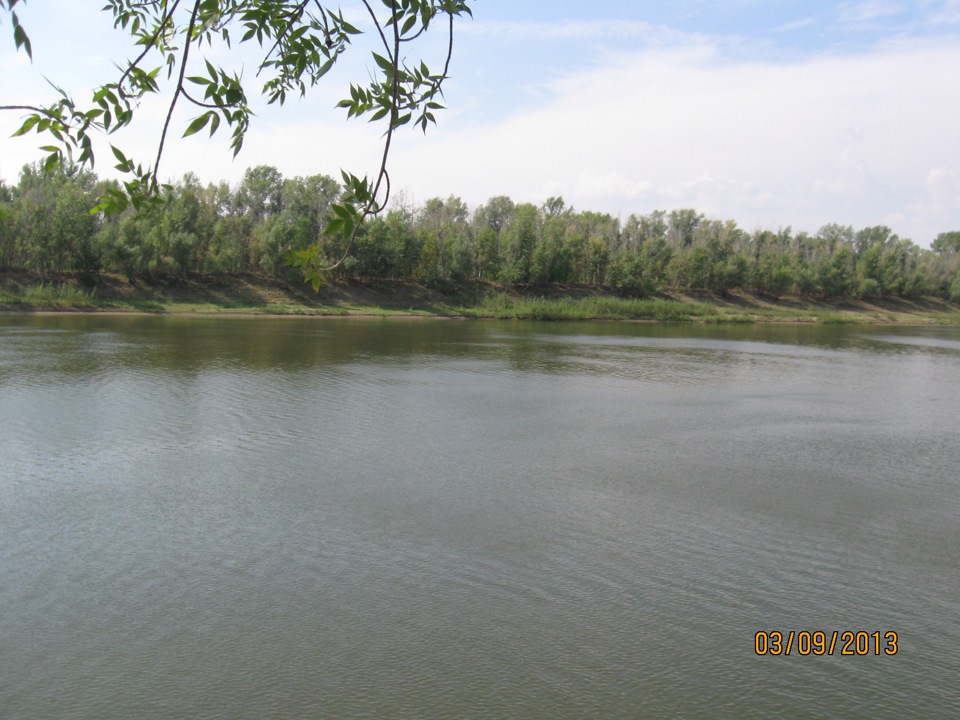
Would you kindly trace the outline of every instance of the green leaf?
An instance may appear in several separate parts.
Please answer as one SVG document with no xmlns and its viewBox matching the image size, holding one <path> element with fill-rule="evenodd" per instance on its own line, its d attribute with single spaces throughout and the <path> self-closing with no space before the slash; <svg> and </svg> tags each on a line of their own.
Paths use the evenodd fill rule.
<svg viewBox="0 0 960 720">
<path fill-rule="evenodd" d="M 182 137 L 186 137 L 194 134 L 206 126 L 210 118 L 211 113 L 206 113 L 194 119 L 187 128 Z"/>
<path fill-rule="evenodd" d="M 13 133 L 12 137 L 16 137 L 21 136 L 27 133 L 40 122 L 41 118 L 37 115 L 30 115 L 24 122 L 18 130 Z"/>
<path fill-rule="evenodd" d="M 353 219 L 356 213 L 356 211 L 350 206 L 339 204 L 334 204 L 331 208 L 335 214 L 342 218 L 345 222 Z"/>
<path fill-rule="evenodd" d="M 56 167 L 60 160 L 59 154 L 54 153 L 49 155 L 44 161 L 43 167 L 44 171 L 48 173 L 53 171 L 52 170 Z"/>
<path fill-rule="evenodd" d="M 321 234 L 327 236 L 332 236 L 342 231 L 344 227 L 344 221 L 341 219 L 333 219 L 328 222 Z"/>
<path fill-rule="evenodd" d="M 316 72 L 316 77 L 319 78 L 326 74 L 330 69 L 336 60 L 336 56 L 329 58 Z"/>
<path fill-rule="evenodd" d="M 99 198 L 100 203 L 88 211 L 91 215 L 103 212 L 107 215 L 115 215 L 125 210 L 129 204 L 129 200 L 126 194 L 122 191 L 116 188 L 112 188 L 108 190 L 107 194 Z"/>
<path fill-rule="evenodd" d="M 402 27 L 401 31 L 401 35 L 405 35 L 413 27 L 417 20 L 417 16 L 412 14 L 405 22 Z"/>
<path fill-rule="evenodd" d="M 32 47 L 29 39 L 26 33 L 20 24 L 16 13 L 11 13 L 14 32 L 15 45 L 17 49 L 23 47 L 32 62 Z M 12 11 L 12 4 L 9 6 Z"/>
<path fill-rule="evenodd" d="M 314 267 L 310 267 L 304 270 L 305 281 L 311 283 L 315 293 L 318 292 L 320 287 L 326 280 L 326 279 L 322 271 Z"/>
<path fill-rule="evenodd" d="M 389 72 L 393 72 L 394 68 L 393 64 L 391 61 L 376 53 L 372 53 L 373 56 L 376 62 L 384 71 Z"/>
</svg>

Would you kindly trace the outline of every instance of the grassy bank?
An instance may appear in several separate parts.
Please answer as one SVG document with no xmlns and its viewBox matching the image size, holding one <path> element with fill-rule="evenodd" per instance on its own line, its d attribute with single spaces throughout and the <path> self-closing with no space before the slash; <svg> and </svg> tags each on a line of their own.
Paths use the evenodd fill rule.
<svg viewBox="0 0 960 720">
<path fill-rule="evenodd" d="M 72 277 L 63 277 L 51 282 L 23 272 L 0 274 L 0 311 L 128 312 L 206 314 L 423 316 L 555 320 L 638 320 L 668 322 L 774 322 L 960 324 L 960 307 L 938 299 L 823 302 L 794 298 L 770 299 L 739 292 L 722 297 L 706 293 L 665 292 L 656 297 L 640 299 L 617 297 L 594 287 L 507 288 L 488 283 L 467 283 L 436 289 L 405 281 L 360 282 L 336 280 L 315 293 L 305 284 L 296 281 L 286 282 L 253 275 L 203 275 L 132 282 L 117 276 L 104 276 L 97 288 L 84 288 Z"/>
<path fill-rule="evenodd" d="M 707 318 L 717 313 L 712 306 L 702 302 L 667 299 L 631 299 L 608 296 L 566 297 L 527 297 L 498 292 L 485 298 L 475 306 L 464 309 L 464 313 L 476 317 L 484 317 L 547 320 L 653 320 L 665 322 L 681 322 Z"/>
</svg>

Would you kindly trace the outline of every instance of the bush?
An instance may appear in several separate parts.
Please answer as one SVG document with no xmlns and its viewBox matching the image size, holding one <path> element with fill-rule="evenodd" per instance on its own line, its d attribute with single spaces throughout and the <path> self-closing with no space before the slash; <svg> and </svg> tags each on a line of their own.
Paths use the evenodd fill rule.
<svg viewBox="0 0 960 720">
<path fill-rule="evenodd" d="M 862 298 L 875 298 L 880 297 L 882 293 L 880 284 L 874 278 L 864 278 L 860 283 L 857 290 L 857 297 Z"/>
<path fill-rule="evenodd" d="M 950 297 L 951 301 L 956 302 L 960 302 L 960 271 L 958 271 L 950 286 Z"/>
<path fill-rule="evenodd" d="M 178 273 L 185 274 L 193 269 L 196 248 L 198 243 L 196 236 L 192 233 L 177 232 L 172 234 L 169 239 L 170 256 Z"/>
</svg>

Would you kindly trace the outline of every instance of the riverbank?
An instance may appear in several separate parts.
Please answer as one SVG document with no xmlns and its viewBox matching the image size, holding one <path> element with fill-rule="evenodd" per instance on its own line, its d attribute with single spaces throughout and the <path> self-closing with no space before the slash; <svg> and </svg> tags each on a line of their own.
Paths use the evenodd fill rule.
<svg viewBox="0 0 960 720">
<path fill-rule="evenodd" d="M 960 324 L 960 307 L 937 298 L 858 300 L 827 302 L 787 297 L 775 300 L 738 291 L 722 297 L 711 293 L 667 291 L 650 298 L 623 298 L 591 286 L 558 286 L 546 288 L 510 288 L 490 283 L 462 283 L 433 288 L 407 281 L 333 281 L 314 293 L 309 285 L 295 281 L 286 282 L 254 275 L 198 275 L 131 282 L 119 276 L 105 275 L 97 288 L 86 289 L 70 276 L 52 282 L 24 272 L 0 274 L 0 311 L 39 312 L 135 312 L 157 314 L 214 314 L 332 316 L 389 316 L 536 319 L 549 320 L 621 320 L 727 322 L 895 323 L 902 324 Z"/>
</svg>

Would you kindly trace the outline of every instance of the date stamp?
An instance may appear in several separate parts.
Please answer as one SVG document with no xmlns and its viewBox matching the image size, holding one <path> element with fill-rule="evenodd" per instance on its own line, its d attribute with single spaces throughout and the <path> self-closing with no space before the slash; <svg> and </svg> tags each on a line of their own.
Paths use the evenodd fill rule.
<svg viewBox="0 0 960 720">
<path fill-rule="evenodd" d="M 840 631 L 775 631 L 758 631 L 755 635 L 755 653 L 760 656 L 769 655 L 775 656 L 797 654 L 803 656 L 813 655 L 817 656 L 830 655 L 852 656 L 883 655 L 893 656 L 897 654 L 899 638 L 896 631 L 879 632 L 855 631 L 850 630 Z"/>
</svg>

